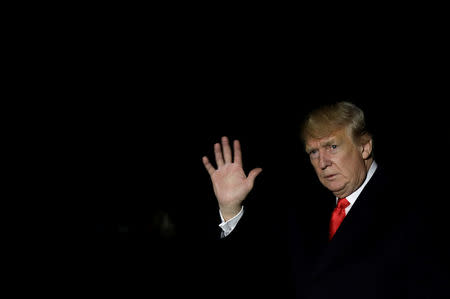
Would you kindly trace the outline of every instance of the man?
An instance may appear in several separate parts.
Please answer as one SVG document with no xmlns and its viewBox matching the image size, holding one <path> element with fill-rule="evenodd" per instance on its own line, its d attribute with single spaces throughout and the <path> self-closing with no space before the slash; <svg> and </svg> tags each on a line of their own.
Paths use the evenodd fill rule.
<svg viewBox="0 0 450 299">
<path fill-rule="evenodd" d="M 221 221 L 220 244 L 217 248 L 223 266 L 219 273 L 246 287 L 239 288 L 234 294 L 254 295 L 257 288 L 261 289 L 260 294 L 271 294 L 280 298 L 377 298 L 441 298 L 444 294 L 444 276 L 423 251 L 423 224 L 416 199 L 421 195 L 407 192 L 406 180 L 400 180 L 392 174 L 388 168 L 377 164 L 374 159 L 372 135 L 367 131 L 363 111 L 352 103 L 340 102 L 315 109 L 305 119 L 301 132 L 307 155 L 321 184 L 332 193 L 331 199 L 305 191 L 299 209 L 292 209 L 287 224 L 289 228 L 280 234 L 286 237 L 286 242 L 276 239 L 275 243 L 290 249 L 257 254 L 268 245 L 261 240 L 267 240 L 272 228 L 271 217 L 277 210 L 259 216 L 244 208 L 244 202 L 250 195 L 261 168 L 255 168 L 246 175 L 243 170 L 241 148 L 238 139 L 233 142 L 233 153 L 227 136 L 213 146 L 217 169 L 212 165 L 207 157 L 203 157 L 203 163 L 211 178 L 215 195 L 219 206 Z M 239 281 L 252 279 L 245 276 L 266 272 L 258 278 L 264 279 L 269 275 L 280 277 L 268 291 L 272 279 L 260 280 L 255 284 Z M 275 255 L 276 261 L 269 267 L 262 266 L 271 259 L 271 253 Z M 289 263 L 292 269 L 279 267 L 280 263 Z M 246 262 L 257 255 L 253 263 Z M 256 241 L 245 243 L 247 238 Z M 249 266 L 258 270 L 248 271 Z M 253 254 L 246 252 L 251 247 Z M 303 191 L 308 186 L 300 186 Z M 289 258 L 284 257 L 289 251 Z M 252 247 L 256 243 L 261 245 Z"/>
</svg>

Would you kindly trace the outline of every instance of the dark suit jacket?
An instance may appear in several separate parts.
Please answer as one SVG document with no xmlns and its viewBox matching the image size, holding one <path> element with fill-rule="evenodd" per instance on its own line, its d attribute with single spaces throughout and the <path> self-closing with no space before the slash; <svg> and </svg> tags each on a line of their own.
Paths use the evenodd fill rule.
<svg viewBox="0 0 450 299">
<path fill-rule="evenodd" d="M 420 202 L 421 194 L 407 192 L 413 188 L 394 176 L 389 176 L 387 170 L 379 166 L 339 228 L 332 241 L 328 241 L 328 224 L 331 213 L 335 205 L 335 198 L 331 193 L 310 195 L 315 200 L 308 200 L 308 204 L 290 206 L 286 215 L 281 211 L 255 211 L 249 206 L 234 231 L 227 237 L 218 241 L 215 255 L 216 265 L 219 270 L 215 275 L 218 281 L 209 285 L 216 289 L 215 294 L 221 294 L 225 297 L 255 298 L 262 296 L 277 298 L 359 298 L 446 298 L 449 294 L 446 267 L 435 248 L 438 244 L 430 235 Z M 275 213 L 283 215 L 280 219 L 271 219 Z M 229 282 L 225 284 L 219 277 L 224 277 Z M 304 202 L 304 198 L 295 202 Z M 269 223 L 268 227 L 263 225 Z"/>
</svg>

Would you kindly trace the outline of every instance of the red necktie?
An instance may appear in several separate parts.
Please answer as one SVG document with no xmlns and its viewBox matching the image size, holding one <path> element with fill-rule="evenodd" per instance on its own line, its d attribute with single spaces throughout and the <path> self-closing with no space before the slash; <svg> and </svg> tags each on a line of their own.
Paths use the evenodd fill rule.
<svg viewBox="0 0 450 299">
<path fill-rule="evenodd" d="M 346 198 L 341 198 L 340 200 L 339 198 L 337 205 L 333 211 L 332 214 L 330 222 L 329 233 L 329 239 L 330 241 L 333 237 L 339 226 L 342 222 L 346 214 L 345 212 L 345 208 L 349 206 L 350 204 Z"/>
</svg>

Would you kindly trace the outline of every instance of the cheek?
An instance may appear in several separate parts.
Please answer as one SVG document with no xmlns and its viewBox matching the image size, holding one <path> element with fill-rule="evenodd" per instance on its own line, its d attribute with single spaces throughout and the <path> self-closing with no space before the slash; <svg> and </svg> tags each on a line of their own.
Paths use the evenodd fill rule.
<svg viewBox="0 0 450 299">
<path fill-rule="evenodd" d="M 361 160 L 359 156 L 355 155 L 348 155 L 343 159 L 342 159 L 339 165 L 342 173 L 345 177 L 351 177 L 351 174 L 355 172 L 355 170 L 360 168 L 362 162 L 362 166 L 364 164 L 363 160 Z"/>
<path fill-rule="evenodd" d="M 334 162 L 334 164 L 338 170 L 344 177 L 348 177 L 348 175 L 351 169 L 353 169 L 355 165 L 355 163 L 354 159 L 352 159 L 351 155 L 347 155 L 345 156 L 344 156 L 340 159 L 336 159 Z"/>
</svg>

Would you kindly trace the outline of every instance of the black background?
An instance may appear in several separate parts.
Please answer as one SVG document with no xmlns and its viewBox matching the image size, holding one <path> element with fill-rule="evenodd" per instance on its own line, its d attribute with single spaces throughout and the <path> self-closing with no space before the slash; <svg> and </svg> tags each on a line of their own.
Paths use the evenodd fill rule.
<svg viewBox="0 0 450 299">
<path fill-rule="evenodd" d="M 411 64 L 403 52 L 392 52 L 386 61 L 376 55 L 363 63 L 349 66 L 338 55 L 328 56 L 330 49 L 311 47 L 292 47 L 291 41 L 276 35 L 247 37 L 243 34 L 234 36 L 212 32 L 197 32 L 181 27 L 145 35 L 108 27 L 108 30 L 94 30 L 60 44 L 55 60 L 45 84 L 36 86 L 37 92 L 59 101 L 38 105 L 46 112 L 38 115 L 40 126 L 27 128 L 38 134 L 37 143 L 39 152 L 44 152 L 48 162 L 40 162 L 50 174 L 43 187 L 53 200 L 50 205 L 58 219 L 49 225 L 50 229 L 58 227 L 58 238 L 67 238 L 71 251 L 69 262 L 75 261 L 74 268 L 83 268 L 82 285 L 87 283 L 100 292 L 113 291 L 120 285 L 127 291 L 138 285 L 152 294 L 154 288 L 170 293 L 175 288 L 199 283 L 189 274 L 218 259 L 205 240 L 212 227 L 218 224 L 218 213 L 209 177 L 200 159 L 206 154 L 213 161 L 213 144 L 225 136 L 241 141 L 245 171 L 261 166 L 264 172 L 257 178 L 255 189 L 266 191 L 265 204 L 283 208 L 292 198 L 277 198 L 277 189 L 296 188 L 317 183 L 298 137 L 300 121 L 310 109 L 322 104 L 343 100 L 353 101 L 365 111 L 369 129 L 374 134 L 375 160 L 396 169 L 403 180 L 422 193 L 438 194 L 424 204 L 428 213 L 442 216 L 445 201 L 440 198 L 445 176 L 446 156 L 443 152 L 446 146 L 445 101 L 447 94 L 439 76 L 429 77 L 429 69 L 419 62 Z"/>
<path fill-rule="evenodd" d="M 322 29 L 318 20 L 300 25 L 288 17 L 278 23 L 272 16 L 251 11 L 232 17 L 213 10 L 203 14 L 204 7 L 190 7 L 200 12 L 201 18 L 177 6 L 161 12 L 158 8 L 130 9 L 103 6 L 48 9 L 50 16 L 36 14 L 30 23 L 10 25 L 19 31 L 8 45 L 14 55 L 5 57 L 14 65 L 6 76 L 14 83 L 12 97 L 15 106 L 5 130 L 14 137 L 10 145 L 14 153 L 12 179 L 18 178 L 14 213 L 12 223 L 20 228 L 17 238 L 27 240 L 21 256 L 38 261 L 36 276 L 53 264 L 51 286 L 64 282 L 63 293 L 95 291 L 99 294 L 145 290 L 150 296 L 161 290 L 167 295 L 191 285 L 202 285 L 193 274 L 218 260 L 206 239 L 211 227 L 218 224 L 218 212 L 208 175 L 200 160 L 206 154 L 213 160 L 213 144 L 225 135 L 241 141 L 245 171 L 262 166 L 263 172 L 256 180 L 255 191 L 267 194 L 260 200 L 281 208 L 292 199 L 277 196 L 277 191 L 287 186 L 296 189 L 305 184 L 318 184 L 297 136 L 301 118 L 314 106 L 339 100 L 352 100 L 366 112 L 369 128 L 374 135 L 376 161 L 396 168 L 411 188 L 432 196 L 423 199 L 424 209 L 436 223 L 436 236 L 441 230 L 441 219 L 446 217 L 447 138 L 447 104 L 448 94 L 441 40 L 431 29 L 401 27 L 388 36 L 379 31 L 378 22 L 365 28 L 364 34 L 355 34 L 355 22 L 349 21 L 349 30 L 337 30 L 327 24 Z M 247 14 L 260 19 L 253 21 Z"/>
</svg>

